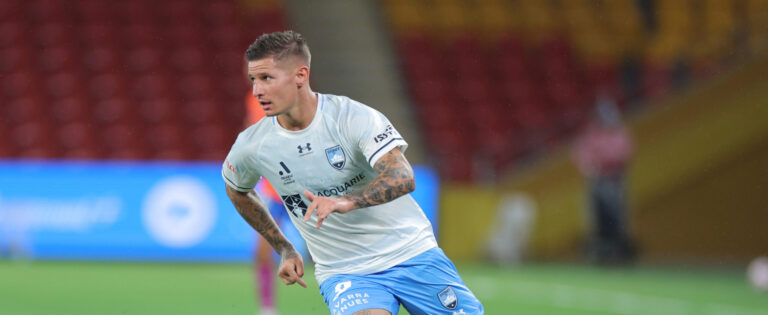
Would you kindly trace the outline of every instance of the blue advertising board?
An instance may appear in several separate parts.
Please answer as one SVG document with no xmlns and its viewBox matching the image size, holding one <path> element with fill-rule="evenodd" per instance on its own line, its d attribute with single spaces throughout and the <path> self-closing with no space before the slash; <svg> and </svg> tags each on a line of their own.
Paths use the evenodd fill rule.
<svg viewBox="0 0 768 315">
<path fill-rule="evenodd" d="M 247 261 L 251 259 L 255 242 L 255 233 L 234 209 L 224 191 L 224 184 L 220 175 L 220 164 L 213 163 L 139 162 L 21 161 L 0 161 L 0 255 L 13 255 L 36 259 L 142 260 L 199 261 Z M 428 168 L 416 166 L 417 191 L 412 194 L 422 207 L 436 229 L 436 216 L 438 182 L 435 173 Z M 292 241 L 301 244 L 302 240 L 290 222 L 283 222 L 283 230 Z"/>
</svg>

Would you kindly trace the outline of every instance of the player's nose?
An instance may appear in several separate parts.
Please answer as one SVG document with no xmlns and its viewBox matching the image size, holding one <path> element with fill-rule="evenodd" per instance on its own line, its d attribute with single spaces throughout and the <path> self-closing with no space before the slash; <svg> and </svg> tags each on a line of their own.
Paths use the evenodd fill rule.
<svg viewBox="0 0 768 315">
<path fill-rule="evenodd" d="M 259 96 L 263 96 L 264 94 L 264 90 L 262 86 L 258 83 L 254 83 L 252 87 L 252 92 L 253 96 L 258 98 Z"/>
</svg>

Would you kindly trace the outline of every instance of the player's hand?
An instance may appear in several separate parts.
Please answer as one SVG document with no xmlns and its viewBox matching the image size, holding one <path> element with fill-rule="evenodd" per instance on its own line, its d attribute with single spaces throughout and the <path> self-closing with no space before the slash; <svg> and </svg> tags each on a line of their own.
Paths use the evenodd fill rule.
<svg viewBox="0 0 768 315">
<path fill-rule="evenodd" d="M 320 228 L 325 218 L 333 212 L 345 213 L 351 211 L 353 208 L 352 202 L 348 200 L 337 198 L 318 196 L 305 189 L 304 194 L 311 202 L 307 209 L 304 219 L 305 222 L 309 220 L 313 212 L 317 211 L 317 221 L 316 228 Z"/>
<path fill-rule="evenodd" d="M 280 267 L 278 273 L 279 278 L 287 285 L 291 285 L 297 283 L 305 288 L 307 287 L 305 283 L 302 279 L 304 274 L 303 261 L 302 257 L 299 253 L 294 250 L 292 250 L 285 254 L 281 255 L 281 260 Z"/>
</svg>

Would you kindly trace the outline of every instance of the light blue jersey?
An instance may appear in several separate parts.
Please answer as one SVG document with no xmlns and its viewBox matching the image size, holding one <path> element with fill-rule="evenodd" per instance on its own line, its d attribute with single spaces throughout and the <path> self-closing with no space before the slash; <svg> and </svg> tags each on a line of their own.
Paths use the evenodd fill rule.
<svg viewBox="0 0 768 315">
<path fill-rule="evenodd" d="M 437 246 L 432 227 L 422 210 L 410 195 L 405 195 L 383 204 L 359 209 L 343 214 L 333 213 L 326 218 L 321 229 L 316 228 L 317 216 L 313 215 L 307 223 L 303 219 L 310 201 L 302 194 L 305 189 L 319 196 L 342 197 L 350 191 L 361 189 L 375 179 L 378 174 L 373 168 L 379 158 L 396 147 L 405 152 L 407 143 L 383 114 L 363 104 L 342 96 L 318 94 L 318 105 L 312 121 L 305 129 L 294 131 L 283 129 L 274 117 L 266 118 L 249 127 L 238 136 L 222 168 L 222 175 L 226 183 L 233 189 L 244 192 L 250 191 L 261 177 L 267 178 L 282 199 L 289 218 L 305 240 L 315 264 L 315 275 L 319 284 L 334 274 L 367 274 L 385 270 Z"/>
<path fill-rule="evenodd" d="M 333 315 L 346 315 L 367 309 L 385 309 L 394 315 L 398 314 L 401 303 L 411 315 L 434 314 L 484 314 L 483 306 L 462 281 L 455 267 L 440 248 L 436 247 L 387 270 L 367 275 L 336 275 L 329 278 L 320 285 L 321 294 Z"/>
</svg>

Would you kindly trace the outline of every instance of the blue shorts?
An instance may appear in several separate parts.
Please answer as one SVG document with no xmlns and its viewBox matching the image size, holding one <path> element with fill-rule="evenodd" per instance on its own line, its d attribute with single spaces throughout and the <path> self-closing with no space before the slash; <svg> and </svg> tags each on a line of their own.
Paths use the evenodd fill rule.
<svg viewBox="0 0 768 315">
<path fill-rule="evenodd" d="M 440 248 L 435 247 L 396 266 L 380 272 L 366 275 L 335 275 L 325 280 L 320 286 L 321 293 L 332 315 L 346 315 L 367 309 L 385 309 L 394 315 L 398 313 L 401 304 L 411 315 L 430 314 L 484 314 L 483 305 L 464 284 L 455 267 Z"/>
</svg>

